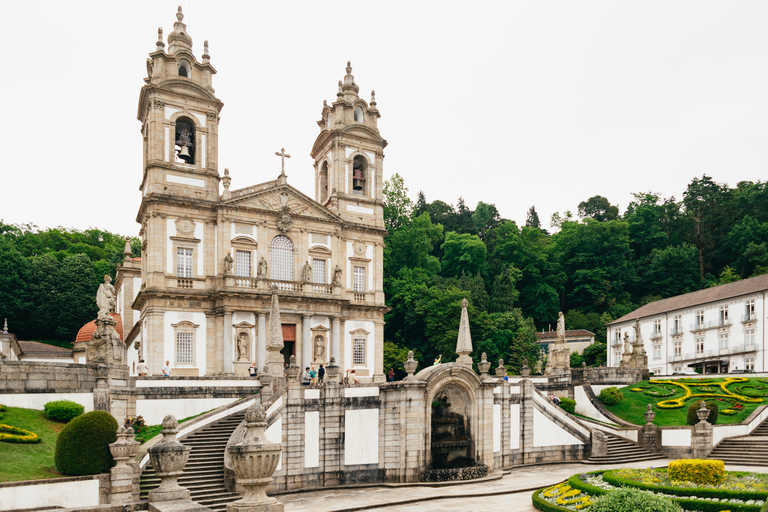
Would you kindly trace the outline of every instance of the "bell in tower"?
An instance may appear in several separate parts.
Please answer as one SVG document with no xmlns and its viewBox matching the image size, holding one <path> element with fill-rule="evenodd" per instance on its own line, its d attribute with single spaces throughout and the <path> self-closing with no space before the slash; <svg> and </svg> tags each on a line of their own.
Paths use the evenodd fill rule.
<svg viewBox="0 0 768 512">
<path fill-rule="evenodd" d="M 195 144 L 194 124 L 181 119 L 176 122 L 175 147 L 177 159 L 187 164 L 194 164 Z"/>
<path fill-rule="evenodd" d="M 359 194 L 363 194 L 365 186 L 365 163 L 364 159 L 358 156 L 359 157 L 355 157 L 353 165 L 353 187 L 354 193 Z"/>
</svg>

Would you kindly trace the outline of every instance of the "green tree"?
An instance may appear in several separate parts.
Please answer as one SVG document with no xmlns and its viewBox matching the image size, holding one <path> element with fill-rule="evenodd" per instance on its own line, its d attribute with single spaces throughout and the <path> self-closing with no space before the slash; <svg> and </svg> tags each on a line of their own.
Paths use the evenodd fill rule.
<svg viewBox="0 0 768 512">
<path fill-rule="evenodd" d="M 581 202 L 578 206 L 578 214 L 580 218 L 591 218 L 600 222 L 608 221 L 617 219 L 619 216 L 619 210 L 617 205 L 611 205 L 608 199 L 599 195 L 590 197 L 588 200 Z"/>
<path fill-rule="evenodd" d="M 0 238 L 0 289 L 0 317 L 7 318 L 12 329 L 20 338 L 25 339 L 33 326 L 29 312 L 33 304 L 28 294 L 28 283 L 30 283 L 28 261 L 16 248 L 12 240 L 4 233 Z"/>
<path fill-rule="evenodd" d="M 385 224 L 389 230 L 395 230 L 409 221 L 413 207 L 412 201 L 407 195 L 408 189 L 404 186 L 404 181 L 400 175 L 395 173 L 389 180 L 385 181 L 383 190 L 384 206 L 384 218 Z"/>
<path fill-rule="evenodd" d="M 583 361 L 587 363 L 588 366 L 597 366 L 605 364 L 607 360 L 607 344 L 597 342 L 585 348 L 582 353 Z"/>
<path fill-rule="evenodd" d="M 430 254 L 434 246 L 442 241 L 443 235 L 443 229 L 441 225 L 434 225 L 427 214 L 414 218 L 410 223 L 391 232 L 385 237 L 384 260 L 385 277 L 394 275 L 402 268 L 422 268 L 433 274 L 440 272 L 440 263 L 438 259 Z"/>
<path fill-rule="evenodd" d="M 726 212 L 727 188 L 715 182 L 709 176 L 705 175 L 700 179 L 694 178 L 688 186 L 683 195 L 683 204 L 687 217 L 693 222 L 693 231 L 690 238 L 699 252 L 699 263 L 700 279 L 704 279 L 711 262 L 718 232 Z"/>
<path fill-rule="evenodd" d="M 478 270 L 474 278 L 469 278 L 466 274 L 462 273 L 459 283 L 461 288 L 470 292 L 470 300 L 475 306 L 475 308 L 481 311 L 486 311 L 488 308 L 489 296 L 485 288 L 485 283 Z"/>
<path fill-rule="evenodd" d="M 472 221 L 474 225 L 475 231 L 481 239 L 486 239 L 489 231 L 496 227 L 502 219 L 495 205 L 486 203 L 479 201 L 475 210 L 471 215 Z"/>
<path fill-rule="evenodd" d="M 491 293 L 489 299 L 489 312 L 504 312 L 512 310 L 519 294 L 515 286 L 516 282 L 522 278 L 522 272 L 512 266 L 503 266 L 501 270 L 494 279 Z"/>
<path fill-rule="evenodd" d="M 535 206 L 531 206 L 527 213 L 526 226 L 529 227 L 540 228 L 541 226 L 540 220 L 538 215 L 535 209 Z"/>
<path fill-rule="evenodd" d="M 445 241 L 442 246 L 443 254 L 442 260 L 443 274 L 448 277 L 455 277 L 460 276 L 462 272 L 472 275 L 478 272 L 484 273 L 487 250 L 486 246 L 478 236 L 465 233 L 461 234 L 454 232 L 450 232 L 446 234 Z"/>
<path fill-rule="evenodd" d="M 77 254 L 64 258 L 61 265 L 57 298 L 58 324 L 55 332 L 59 339 L 73 341 L 76 334 L 83 325 L 96 317 L 97 309 L 94 298 L 96 294 L 96 288 L 94 284 L 96 277 L 90 259 L 85 254 Z"/>
<path fill-rule="evenodd" d="M 682 294 L 697 290 L 701 287 L 698 270 L 698 252 L 694 246 L 689 244 L 685 244 L 678 246 L 672 246 L 661 249 L 654 249 L 649 257 L 649 262 L 646 280 L 649 284 L 649 288 L 651 292 L 664 298 Z"/>
</svg>

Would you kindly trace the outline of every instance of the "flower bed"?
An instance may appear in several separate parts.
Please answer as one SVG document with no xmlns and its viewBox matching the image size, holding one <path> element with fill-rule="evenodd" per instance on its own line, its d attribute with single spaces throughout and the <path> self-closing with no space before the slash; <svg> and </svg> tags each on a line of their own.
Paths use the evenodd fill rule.
<svg viewBox="0 0 768 512">
<path fill-rule="evenodd" d="M 701 486 L 688 482 L 669 481 L 666 469 L 649 469 L 624 469 L 577 474 L 570 477 L 566 482 L 536 491 L 531 498 L 536 509 L 548 512 L 575 510 L 589 511 L 590 506 L 606 494 L 624 487 L 632 487 L 669 500 L 679 505 L 682 509 L 706 512 L 760 512 L 768 493 L 768 475 L 740 472 L 726 472 L 722 482 L 716 485 Z"/>
</svg>

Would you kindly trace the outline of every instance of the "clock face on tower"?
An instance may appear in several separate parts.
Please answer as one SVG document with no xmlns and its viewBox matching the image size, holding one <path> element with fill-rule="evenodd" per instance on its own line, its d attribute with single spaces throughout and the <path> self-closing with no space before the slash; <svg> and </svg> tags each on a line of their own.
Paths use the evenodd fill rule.
<svg viewBox="0 0 768 512">
<path fill-rule="evenodd" d="M 364 256 L 366 252 L 366 246 L 364 243 L 360 242 L 356 242 L 354 245 L 355 254 L 358 256 Z"/>
<path fill-rule="evenodd" d="M 175 224 L 176 224 L 177 233 L 182 236 L 190 236 L 194 235 L 195 229 L 195 223 L 190 218 L 184 217 L 177 220 Z"/>
</svg>

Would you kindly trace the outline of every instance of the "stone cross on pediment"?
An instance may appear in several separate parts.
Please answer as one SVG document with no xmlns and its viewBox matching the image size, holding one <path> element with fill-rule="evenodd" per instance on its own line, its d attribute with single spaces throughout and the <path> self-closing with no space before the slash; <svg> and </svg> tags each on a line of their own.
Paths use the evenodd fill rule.
<svg viewBox="0 0 768 512">
<path fill-rule="evenodd" d="M 280 152 L 275 152 L 275 155 L 281 157 L 281 174 L 285 174 L 285 159 L 290 157 L 292 156 L 286 153 L 285 154 L 285 149 L 283 148 L 282 147 Z"/>
</svg>

